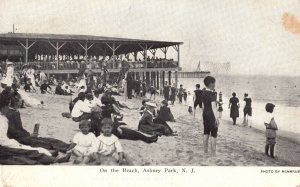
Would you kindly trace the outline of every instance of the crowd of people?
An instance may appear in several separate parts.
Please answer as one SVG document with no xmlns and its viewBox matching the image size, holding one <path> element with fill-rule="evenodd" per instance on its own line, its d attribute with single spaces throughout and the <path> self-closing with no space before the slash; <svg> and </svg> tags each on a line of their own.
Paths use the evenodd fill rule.
<svg viewBox="0 0 300 187">
<path fill-rule="evenodd" d="M 33 59 L 29 59 L 29 64 L 31 64 L 35 69 L 40 70 L 50 70 L 61 69 L 59 70 L 68 69 L 102 69 L 104 66 L 109 69 L 116 68 L 122 68 L 128 64 L 132 68 L 170 68 L 177 67 L 179 64 L 172 59 L 166 59 L 155 57 L 148 57 L 142 60 L 137 58 L 135 59 L 115 57 L 104 58 L 102 57 L 97 58 L 95 57 L 88 57 L 86 61 L 84 56 L 78 57 L 72 57 L 67 56 L 59 58 L 59 63 L 57 64 L 56 58 L 49 57 L 49 58 L 45 57 L 41 57 Z M 20 62 L 16 62 L 15 65 L 16 70 L 22 70 L 27 65 L 21 62 L 21 59 Z M 2 69 L 4 69 L 6 64 L 3 61 L 0 65 L 0 74 Z"/>
<path fill-rule="evenodd" d="M 140 82 L 134 86 L 128 87 L 138 95 L 143 97 L 142 106 L 139 111 L 141 116 L 136 130 L 129 128 L 123 120 L 122 109 L 131 110 L 128 106 L 118 101 L 114 96 L 118 92 L 117 85 L 111 86 L 97 83 L 92 73 L 79 71 L 77 79 L 62 81 L 58 81 L 53 77 L 49 78 L 40 71 L 39 76 L 35 76 L 34 68 L 28 67 L 18 74 L 14 72 L 14 65 L 7 61 L 6 76 L 1 79 L 0 110 L 1 134 L 0 143 L 0 164 L 48 164 L 68 162 L 72 155 L 75 164 L 132 165 L 131 159 L 122 147 L 119 139 L 140 140 L 146 143 L 154 143 L 162 136 L 178 136 L 177 132 L 172 129 L 168 122 L 176 122 L 168 103 L 174 105 L 177 97 L 179 104 L 186 103 L 191 94 L 181 84 L 178 89 L 174 83 L 171 87 L 167 81 L 160 91 L 150 86 L 147 90 L 145 83 Z M 32 106 L 43 105 L 43 101 L 37 101 L 25 92 L 36 91 L 39 86 L 41 94 L 73 95 L 72 99 L 69 104 L 69 111 L 60 114 L 78 124 L 80 132 L 76 133 L 70 144 L 54 138 L 38 137 L 37 133 L 30 134 L 23 126 L 19 109 L 25 105 Z M 188 103 L 190 113 L 194 113 L 195 118 L 197 106 L 201 109 L 204 130 L 203 137 L 204 153 L 208 154 L 209 139 L 211 143 L 211 155 L 216 156 L 217 136 L 223 109 L 222 91 L 218 95 L 215 90 L 216 78 L 207 75 L 204 80 L 205 88 L 201 89 L 200 84 L 196 84 L 193 96 L 193 104 Z M 269 115 L 268 119 L 264 121 L 266 128 L 266 139 L 265 153 L 274 158 L 274 149 L 276 141 L 276 130 L 278 130 L 275 120 L 272 115 L 275 105 L 269 102 L 266 106 L 266 110 Z M 236 120 L 239 116 L 239 100 L 234 92 L 229 101 L 230 116 L 233 120 L 233 125 L 236 125 Z M 252 114 L 251 98 L 245 92 L 244 97 L 245 106 L 244 111 L 244 124 L 247 125 Z M 164 98 L 159 109 L 154 101 L 156 93 L 160 93 Z M 145 95 L 147 91 L 151 94 L 150 99 L 146 99 Z M 52 86 L 56 86 L 53 94 Z"/>
</svg>

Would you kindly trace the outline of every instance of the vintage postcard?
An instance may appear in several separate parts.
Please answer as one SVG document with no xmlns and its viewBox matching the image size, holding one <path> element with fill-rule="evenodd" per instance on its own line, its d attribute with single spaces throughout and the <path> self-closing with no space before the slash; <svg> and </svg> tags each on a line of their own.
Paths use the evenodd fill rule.
<svg viewBox="0 0 300 187">
<path fill-rule="evenodd" d="M 277 186 L 300 187 L 300 0 L 242 0 L 191 0 L 187 1 L 171 0 L 121 0 L 117 1 L 101 0 L 0 0 L 0 6 L 0 171 L 0 186 L 80 186 L 84 185 L 111 186 L 127 185 L 134 186 L 198 186 L 202 185 L 217 186 Z"/>
</svg>

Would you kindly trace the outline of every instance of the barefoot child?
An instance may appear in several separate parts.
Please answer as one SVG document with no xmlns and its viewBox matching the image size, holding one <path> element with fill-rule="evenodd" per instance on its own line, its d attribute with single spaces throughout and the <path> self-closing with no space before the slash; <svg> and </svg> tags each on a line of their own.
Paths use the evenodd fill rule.
<svg viewBox="0 0 300 187">
<path fill-rule="evenodd" d="M 87 164 L 90 160 L 92 157 L 92 153 L 94 153 L 96 151 L 97 139 L 95 135 L 89 131 L 91 127 L 91 125 L 90 121 L 86 120 L 82 120 L 79 124 L 79 126 L 80 132 L 79 132 L 76 134 L 75 135 L 69 148 L 69 149 L 73 154 L 76 158 L 77 159 L 73 162 L 76 164 Z"/>
<path fill-rule="evenodd" d="M 116 136 L 112 134 L 113 127 L 113 123 L 111 119 L 109 118 L 105 118 L 101 121 L 102 127 L 101 126 L 102 134 L 96 138 L 99 140 L 99 145 L 96 147 L 98 148 L 96 153 L 96 162 L 99 164 L 109 165 L 113 165 L 117 164 L 122 165 L 124 161 L 124 155 L 123 150 L 121 144 L 119 140 Z"/>
<path fill-rule="evenodd" d="M 199 105 L 200 109 L 202 109 L 202 98 L 203 92 L 200 88 L 200 84 L 196 84 L 196 90 L 194 91 L 194 95 L 193 99 L 194 103 L 194 121 L 195 119 L 195 115 L 197 106 Z"/>
<path fill-rule="evenodd" d="M 218 104 L 218 108 L 219 116 L 220 120 L 222 117 L 222 113 L 223 109 L 222 105 L 223 105 L 222 99 L 220 97 Z"/>
<path fill-rule="evenodd" d="M 251 98 L 249 98 L 247 93 L 245 93 L 244 96 L 245 105 L 244 108 L 243 113 L 244 111 L 244 120 L 243 122 L 244 126 L 248 126 L 248 124 L 251 129 L 251 123 L 249 123 L 252 115 L 252 108 L 251 104 L 252 102 Z"/>
<path fill-rule="evenodd" d="M 265 107 L 265 108 L 267 112 L 266 121 L 265 119 L 264 123 L 266 127 L 266 140 L 265 153 L 268 157 L 269 155 L 269 148 L 270 150 L 270 155 L 272 158 L 276 158 L 274 156 L 274 149 L 276 142 L 276 131 L 278 130 L 277 125 L 274 118 L 273 114 L 272 114 L 274 110 L 275 105 L 271 103 L 267 103 Z"/>
<path fill-rule="evenodd" d="M 208 76 L 204 78 L 204 83 L 206 87 L 206 88 L 203 92 L 203 106 L 204 104 L 203 115 L 204 135 L 203 139 L 204 149 L 204 153 L 208 153 L 208 148 L 209 136 L 211 136 L 211 152 L 212 156 L 216 156 L 217 131 L 218 132 L 219 121 L 217 118 L 217 105 L 216 101 L 217 95 L 215 91 L 214 90 L 216 81 L 214 77 Z"/>
</svg>

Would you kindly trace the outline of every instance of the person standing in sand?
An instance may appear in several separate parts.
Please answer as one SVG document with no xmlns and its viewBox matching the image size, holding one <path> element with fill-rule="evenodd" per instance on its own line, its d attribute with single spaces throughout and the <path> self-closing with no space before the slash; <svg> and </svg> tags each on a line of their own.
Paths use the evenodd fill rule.
<svg viewBox="0 0 300 187">
<path fill-rule="evenodd" d="M 172 105 L 174 105 L 174 104 L 176 97 L 177 87 L 176 89 L 175 84 L 173 84 L 173 86 L 171 88 L 171 92 L 169 100 L 170 100 Z"/>
<path fill-rule="evenodd" d="M 182 100 L 184 92 L 183 85 L 181 84 L 179 89 L 178 92 L 177 97 L 178 95 L 179 103 L 182 103 Z"/>
<path fill-rule="evenodd" d="M 215 86 L 215 82 L 216 82 L 215 78 L 211 76 L 207 76 L 204 80 L 204 85 L 205 83 L 206 88 L 203 92 L 202 99 L 204 107 L 203 110 L 203 115 L 204 135 L 203 139 L 204 149 L 204 154 L 208 153 L 208 148 L 209 136 L 211 136 L 211 152 L 212 156 L 216 156 L 216 152 L 217 134 L 219 125 L 219 121 L 217 117 L 217 104 L 216 99 L 217 101 L 217 95 L 215 91 L 214 92 Z"/>
<path fill-rule="evenodd" d="M 236 120 L 239 116 L 239 100 L 236 96 L 236 93 L 234 92 L 233 91 L 232 96 L 234 97 L 230 98 L 229 102 L 230 116 L 233 120 L 233 125 L 236 125 Z"/>
<path fill-rule="evenodd" d="M 252 102 L 251 98 L 249 98 L 247 93 L 245 93 L 244 96 L 245 105 L 244 108 L 243 113 L 244 111 L 244 120 L 243 122 L 244 126 L 248 126 L 248 124 L 251 129 L 251 124 L 249 124 L 250 118 L 251 120 L 252 112 L 252 108 L 251 104 Z"/>
<path fill-rule="evenodd" d="M 278 129 L 277 125 L 275 121 L 274 115 L 273 113 L 275 105 L 271 103 L 267 103 L 265 107 L 267 114 L 266 119 L 264 122 L 264 123 L 266 127 L 266 138 L 265 153 L 268 157 L 269 155 L 269 148 L 270 150 L 270 155 L 272 158 L 276 158 L 274 156 L 274 149 L 276 142 L 276 132 Z"/>
<path fill-rule="evenodd" d="M 202 109 L 202 98 L 203 92 L 200 88 L 200 84 L 196 84 L 196 90 L 194 90 L 194 94 L 193 98 L 194 104 L 194 121 L 195 119 L 195 115 L 197 106 L 199 105 L 200 109 Z"/>
<path fill-rule="evenodd" d="M 219 116 L 220 120 L 222 118 L 223 106 L 222 108 L 223 103 L 221 98 L 220 97 L 218 104 L 218 108 Z"/>
<path fill-rule="evenodd" d="M 167 81 L 166 80 L 163 90 L 164 99 L 168 101 L 169 100 L 169 96 L 170 88 Z"/>
</svg>

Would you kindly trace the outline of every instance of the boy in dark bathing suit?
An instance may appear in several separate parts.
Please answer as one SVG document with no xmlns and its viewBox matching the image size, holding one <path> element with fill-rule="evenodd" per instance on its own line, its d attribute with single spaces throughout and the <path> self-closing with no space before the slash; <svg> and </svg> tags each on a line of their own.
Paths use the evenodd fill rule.
<svg viewBox="0 0 300 187">
<path fill-rule="evenodd" d="M 249 98 L 247 93 L 245 93 L 244 96 L 245 106 L 243 111 L 244 113 L 244 120 L 243 122 L 244 126 L 248 126 L 248 124 L 251 129 L 251 125 L 250 121 L 252 114 L 252 108 L 251 104 L 252 102 L 251 98 Z"/>
<path fill-rule="evenodd" d="M 195 119 L 195 115 L 197 106 L 199 105 L 200 109 L 202 109 L 202 96 L 203 92 L 200 88 L 200 84 L 196 84 L 196 90 L 194 91 L 194 95 L 193 99 L 194 103 L 194 121 Z"/>
<path fill-rule="evenodd" d="M 206 88 L 203 92 L 202 99 L 204 107 L 203 110 L 203 115 L 204 135 L 203 139 L 204 149 L 204 154 L 208 153 L 208 148 L 209 136 L 211 136 L 211 154 L 212 156 L 216 156 L 216 151 L 217 135 L 219 123 L 219 121 L 217 117 L 217 104 L 216 100 L 217 98 L 217 94 L 214 89 L 215 89 L 215 83 L 216 81 L 214 77 L 208 76 L 204 78 L 204 83 L 206 87 Z"/>
</svg>

